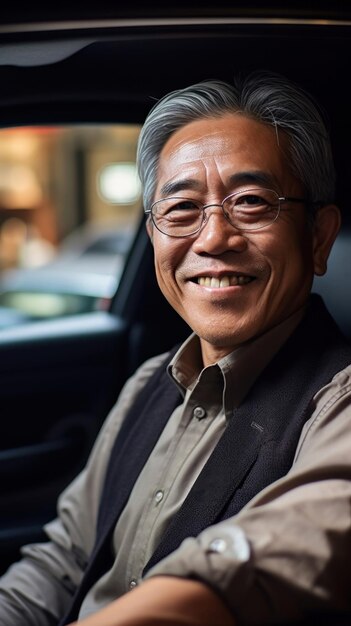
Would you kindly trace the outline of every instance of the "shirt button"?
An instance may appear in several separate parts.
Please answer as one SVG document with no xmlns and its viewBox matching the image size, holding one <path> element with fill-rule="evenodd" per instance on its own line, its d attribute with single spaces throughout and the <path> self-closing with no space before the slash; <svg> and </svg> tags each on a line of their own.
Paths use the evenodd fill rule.
<svg viewBox="0 0 351 626">
<path fill-rule="evenodd" d="M 162 490 L 158 490 L 155 495 L 155 500 L 156 504 L 158 504 L 162 501 L 164 496 L 164 492 Z"/>
<path fill-rule="evenodd" d="M 227 544 L 225 540 L 220 538 L 216 538 L 218 539 L 214 539 L 209 545 L 209 548 L 210 552 L 217 553 L 222 553 L 226 550 Z"/>
<path fill-rule="evenodd" d="M 206 412 L 204 408 L 200 406 L 196 406 L 193 411 L 193 415 L 196 419 L 200 420 L 204 418 L 206 416 Z"/>
<path fill-rule="evenodd" d="M 137 580 L 133 578 L 133 580 L 132 578 L 129 584 L 129 588 L 130 590 L 136 587 L 138 583 L 137 584 Z"/>
</svg>

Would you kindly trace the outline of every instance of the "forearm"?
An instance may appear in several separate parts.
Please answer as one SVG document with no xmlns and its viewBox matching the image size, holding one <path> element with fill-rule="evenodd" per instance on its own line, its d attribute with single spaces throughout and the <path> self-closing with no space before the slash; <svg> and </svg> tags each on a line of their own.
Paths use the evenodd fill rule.
<svg viewBox="0 0 351 626">
<path fill-rule="evenodd" d="M 195 578 L 211 585 L 226 602 L 238 621 L 262 625 L 277 620 L 302 620 L 309 612 L 340 611 L 351 611 L 351 601 L 347 585 L 349 564 L 348 557 L 351 548 L 350 527 L 350 511 L 351 485 L 345 481 L 327 481 L 314 484 L 300 485 L 287 496 L 283 495 L 276 500 L 253 509 L 248 509 L 239 516 L 208 528 L 197 537 L 189 538 L 174 552 L 154 567 L 148 574 L 149 579 L 164 575 Z"/>
<path fill-rule="evenodd" d="M 154 577 L 120 598 L 101 611 L 79 622 L 79 626 L 220 626 L 235 626 L 235 620 L 218 595 L 207 586 L 199 582 L 173 577 Z"/>
<path fill-rule="evenodd" d="M 87 558 L 89 535 L 80 533 L 83 523 L 79 509 L 74 505 L 74 499 L 78 500 L 84 491 L 84 474 L 81 474 L 61 498 L 60 516 L 45 526 L 48 541 L 40 543 L 27 545 L 21 549 L 23 558 L 12 566 L 0 579 L 0 622 L 2 626 L 56 626 L 66 612 L 71 602 L 73 595 L 83 576 L 84 559 Z M 89 529 L 88 524 L 84 525 Z"/>
<path fill-rule="evenodd" d="M 49 570 L 39 565 L 37 561 L 27 558 L 14 565 L 0 580 L 0 626 L 54 626 L 66 611 L 72 599 L 72 592 L 67 584 L 61 584 L 57 577 L 52 575 Z"/>
</svg>

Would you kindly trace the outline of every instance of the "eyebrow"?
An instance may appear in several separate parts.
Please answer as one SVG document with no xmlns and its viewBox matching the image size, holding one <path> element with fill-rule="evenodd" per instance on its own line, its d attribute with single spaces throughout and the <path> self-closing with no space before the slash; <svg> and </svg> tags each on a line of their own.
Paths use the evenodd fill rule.
<svg viewBox="0 0 351 626">
<path fill-rule="evenodd" d="M 261 185 L 276 186 L 277 182 L 273 176 L 264 171 L 258 170 L 254 170 L 252 171 L 244 171 L 231 175 L 228 180 L 228 186 L 233 187 L 241 185 Z M 202 191 L 202 183 L 194 178 L 189 178 L 179 180 L 166 182 L 160 189 L 161 197 L 171 196 L 172 195 L 184 191 Z"/>
<path fill-rule="evenodd" d="M 257 184 L 262 185 L 276 186 L 277 184 L 275 177 L 265 171 L 259 170 L 255 170 L 251 171 L 245 171 L 236 173 L 229 177 L 229 181 L 232 186 L 236 185 Z"/>
<path fill-rule="evenodd" d="M 186 178 L 181 180 L 175 181 L 171 181 L 167 182 L 162 186 L 160 190 L 161 196 L 168 196 L 181 191 L 187 190 L 191 190 L 200 191 L 202 186 L 200 182 L 195 179 L 190 178 Z"/>
</svg>

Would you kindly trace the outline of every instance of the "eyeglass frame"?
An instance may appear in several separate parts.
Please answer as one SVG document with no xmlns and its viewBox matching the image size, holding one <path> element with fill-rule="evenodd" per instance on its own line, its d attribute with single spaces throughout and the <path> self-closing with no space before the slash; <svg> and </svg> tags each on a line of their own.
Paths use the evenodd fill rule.
<svg viewBox="0 0 351 626">
<path fill-rule="evenodd" d="M 160 229 L 155 220 L 155 217 L 152 211 L 154 206 L 159 203 L 168 200 L 176 199 L 177 200 L 189 200 L 197 204 L 203 204 L 193 199 L 181 196 L 172 196 L 165 198 L 161 198 L 153 203 L 149 209 L 145 209 L 144 213 L 150 215 L 152 222 L 159 232 L 173 238 L 183 238 L 190 237 L 199 233 L 207 221 L 206 218 L 205 210 L 212 207 L 221 207 L 224 217 L 236 230 L 253 232 L 267 227 L 274 223 L 279 217 L 281 209 L 281 204 L 284 202 L 293 202 L 307 204 L 311 206 L 322 206 L 322 202 L 316 201 L 312 202 L 306 198 L 301 198 L 286 196 L 279 196 L 278 192 L 273 189 L 262 187 L 257 187 L 240 190 L 240 191 L 231 193 L 223 199 L 221 203 L 212 203 L 203 205 L 198 207 L 202 212 L 202 217 L 201 222 L 198 228 L 190 233 L 182 235 L 177 235 L 166 233 Z M 240 194 L 263 190 L 272 192 L 277 196 L 278 208 L 276 215 L 272 221 L 264 225 L 252 228 L 242 228 L 233 224 L 228 217 L 223 205 L 230 198 Z"/>
</svg>

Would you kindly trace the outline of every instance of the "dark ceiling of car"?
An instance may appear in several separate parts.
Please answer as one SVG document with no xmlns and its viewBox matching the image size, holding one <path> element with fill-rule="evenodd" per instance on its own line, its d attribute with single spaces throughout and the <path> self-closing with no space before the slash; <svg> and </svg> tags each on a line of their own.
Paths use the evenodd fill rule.
<svg viewBox="0 0 351 626">
<path fill-rule="evenodd" d="M 74 20 L 104 18 L 140 18 L 182 16 L 263 16 L 290 16 L 302 19 L 306 17 L 336 18 L 351 16 L 351 7 L 347 7 L 345 0 L 282 0 L 245 0 L 228 2 L 224 0 L 215 2 L 211 0 L 179 0 L 173 3 L 162 0 L 149 0 L 146 4 L 145 0 L 131 0 L 127 2 L 119 0 L 101 0 L 97 2 L 93 0 L 87 0 L 83 3 L 75 3 L 62 0 L 57 3 L 44 3 L 33 0 L 29 3 L 18 0 L 1 7 L 1 23 L 13 23 L 67 19 Z"/>
<path fill-rule="evenodd" d="M 210 20 L 192 19 L 159 21 L 150 19 L 141 24 L 136 19 L 117 23 L 88 21 L 79 24 L 75 22 L 67 23 L 29 26 L 23 18 L 21 27 L 11 25 L 11 10 L 0 17 L 0 79 L 2 87 L 0 98 L 0 116 L 2 126 L 43 123 L 116 121 L 141 122 L 156 99 L 168 91 L 203 79 L 218 78 L 230 81 L 234 73 L 258 69 L 269 69 L 283 73 L 308 88 L 325 109 L 333 138 L 339 181 L 347 181 L 349 174 L 349 146 L 351 142 L 351 126 L 348 121 L 349 108 L 347 78 L 349 74 L 351 22 L 341 20 L 285 19 L 303 3 L 287 3 L 281 14 L 284 19 L 243 20 L 238 19 Z M 345 183 L 339 182 L 338 192 L 341 205 L 345 204 L 348 194 Z M 262 2 L 250 3 L 250 10 L 261 11 Z M 142 12 L 142 3 L 134 2 L 137 14 Z M 83 17 L 90 16 L 92 10 L 87 4 Z M 329 3 L 318 2 L 320 12 Z M 209 3 L 204 2 L 201 10 L 209 9 Z M 64 2 L 61 6 L 62 16 L 66 15 Z M 159 3 L 151 3 L 151 14 Z M 275 9 L 277 3 L 271 3 L 268 11 Z M 236 4 L 236 15 L 243 10 Z M 54 17 L 61 16 L 58 7 Z M 49 20 L 51 12 L 44 13 Z M 118 16 L 124 11 L 118 8 Z M 30 15 L 34 21 L 35 11 Z"/>
</svg>

